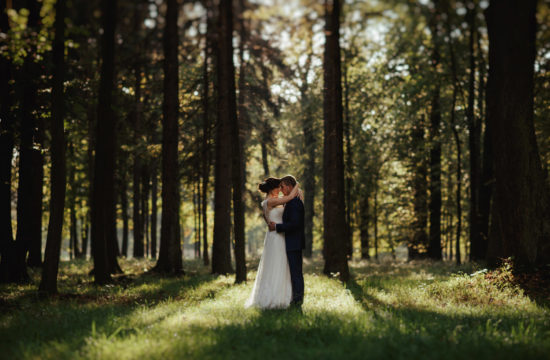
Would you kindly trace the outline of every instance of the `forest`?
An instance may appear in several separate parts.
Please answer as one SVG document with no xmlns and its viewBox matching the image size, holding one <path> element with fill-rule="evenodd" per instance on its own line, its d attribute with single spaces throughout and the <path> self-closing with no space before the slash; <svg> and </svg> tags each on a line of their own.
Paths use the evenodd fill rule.
<svg viewBox="0 0 550 360">
<path fill-rule="evenodd" d="M 0 334 L 11 358 L 118 358 L 118 351 L 127 346 L 126 358 L 231 358 L 244 353 L 256 358 L 264 351 L 281 351 L 289 357 L 337 357 L 352 344 L 361 343 L 353 358 L 372 350 L 375 357 L 420 358 L 427 348 L 436 356 L 466 357 L 541 358 L 550 351 L 550 292 L 550 0 L 0 0 Z M 258 184 L 270 176 L 278 178 L 292 173 L 303 191 L 305 247 L 303 251 L 306 288 L 304 307 L 300 312 L 251 312 L 237 317 L 254 282 L 267 231 Z M 311 333 L 310 343 L 288 338 L 283 327 Z M 51 334 L 29 335 L 24 331 L 42 311 L 47 315 L 33 326 Z M 139 344 L 150 339 L 161 344 L 158 353 Z M 163 342 L 171 334 L 183 340 L 177 346 Z M 278 347 L 269 343 L 270 330 L 279 341 Z M 176 325 L 180 318 L 188 319 L 188 325 Z M 424 343 L 410 347 L 420 335 Z"/>
</svg>

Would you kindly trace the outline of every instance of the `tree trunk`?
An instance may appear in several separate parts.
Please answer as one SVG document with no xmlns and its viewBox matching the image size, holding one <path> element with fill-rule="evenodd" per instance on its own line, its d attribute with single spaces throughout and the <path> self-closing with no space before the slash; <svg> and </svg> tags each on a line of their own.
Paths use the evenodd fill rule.
<svg viewBox="0 0 550 360">
<path fill-rule="evenodd" d="M 69 151 L 71 164 L 69 172 L 69 184 L 70 190 L 68 204 L 69 202 L 70 220 L 69 230 L 70 236 L 70 249 L 75 258 L 81 257 L 78 242 L 77 220 L 76 213 L 76 197 L 77 191 L 76 187 L 75 170 L 75 166 L 74 147 L 71 142 L 69 145 Z"/>
<path fill-rule="evenodd" d="M 490 207 L 492 196 L 492 190 L 494 181 L 493 164 L 490 136 L 490 127 L 486 120 L 485 103 L 485 62 L 483 57 L 483 53 L 480 49 L 477 54 L 479 58 L 478 65 L 479 72 L 478 79 L 479 88 L 478 95 L 478 102 L 480 117 L 481 117 L 477 131 L 481 140 L 481 132 L 482 122 L 485 123 L 485 129 L 483 135 L 483 152 L 481 156 L 481 163 L 479 187 L 479 223 L 478 227 L 479 235 L 479 242 L 474 249 L 472 245 L 472 257 L 475 251 L 475 257 L 484 260 L 486 259 L 487 253 L 488 237 L 490 213 Z M 477 48 L 481 49 L 480 40 L 480 35 L 477 38 Z"/>
<path fill-rule="evenodd" d="M 149 250 L 150 241 L 149 224 L 149 210 L 148 201 L 150 189 L 149 180 L 149 175 L 150 168 L 149 164 L 142 167 L 142 186 L 143 186 L 141 195 L 142 197 L 141 201 L 142 217 L 141 219 L 143 227 L 142 233 L 144 238 L 144 255 L 148 257 L 150 253 Z"/>
<path fill-rule="evenodd" d="M 469 221 L 470 228 L 469 235 L 471 253 L 470 259 L 474 261 L 483 260 L 484 258 L 482 246 L 483 240 L 479 227 L 480 223 L 479 202 L 480 180 L 480 162 L 479 158 L 480 152 L 480 123 L 476 118 L 474 113 L 475 93 L 475 83 L 476 61 L 474 45 L 477 32 L 476 29 L 476 22 L 477 8 L 474 1 L 472 2 L 473 8 L 468 10 L 467 16 L 469 24 L 469 71 L 468 94 L 468 105 L 466 114 L 468 125 L 469 137 L 468 142 L 469 146 L 470 164 L 470 198 Z"/>
<path fill-rule="evenodd" d="M 8 273 L 12 267 L 10 262 L 13 258 L 13 233 L 11 211 L 11 178 L 12 162 L 14 146 L 14 117 L 12 113 L 13 98 L 12 93 L 12 89 L 9 82 L 12 78 L 12 64 L 10 59 L 2 54 L 0 54 L 0 97 L 2 100 L 0 103 L 0 128 L 0 283 L 8 282 Z M 9 25 L 6 0 L 0 0 L 0 32 L 8 35 L 9 29 Z M 8 39 L 4 38 L 0 40 L 0 47 L 7 46 Z"/>
<path fill-rule="evenodd" d="M 157 208 L 158 188 L 158 182 L 157 167 L 152 165 L 152 174 L 151 203 L 151 255 L 152 259 L 156 259 L 157 255 L 157 222 L 158 212 Z"/>
<path fill-rule="evenodd" d="M 179 43 L 178 28 L 178 20 L 179 8 L 177 0 L 167 0 L 166 19 L 166 24 L 164 32 L 163 46 L 165 58 L 164 63 L 164 92 L 163 115 L 162 164 L 162 210 L 161 233 L 159 259 L 155 268 L 161 273 L 179 274 L 183 272 L 181 245 L 179 235 L 179 213 L 178 164 L 178 112 L 179 108 L 178 91 L 178 47 Z"/>
<path fill-rule="evenodd" d="M 363 194 L 360 199 L 359 206 L 359 222 L 360 230 L 361 252 L 361 259 L 370 259 L 369 250 L 369 224 L 370 220 L 369 213 L 369 199 L 368 194 Z"/>
<path fill-rule="evenodd" d="M 39 65 L 35 62 L 36 44 L 32 41 L 23 65 L 22 78 L 20 84 L 23 88 L 20 104 L 20 144 L 19 181 L 17 201 L 17 230 L 15 244 L 15 251 L 14 266 L 11 271 L 12 279 L 17 282 L 24 282 L 29 280 L 26 265 L 28 251 L 31 244 L 41 243 L 41 218 L 36 220 L 35 216 L 41 213 L 42 194 L 36 193 L 38 179 L 41 178 L 43 169 L 39 168 L 41 155 L 39 150 L 34 148 L 39 139 L 35 129 L 39 125 L 34 112 L 37 107 L 37 100 L 38 90 L 37 81 L 39 77 Z M 31 0 L 26 3 L 29 12 L 27 27 L 29 31 L 38 32 L 40 23 L 40 14 L 41 4 L 35 0 Z"/>
<path fill-rule="evenodd" d="M 210 85 L 209 65 L 210 51 L 212 44 L 211 38 L 212 24 L 211 13 L 207 9 L 206 18 L 207 27 L 205 35 L 204 55 L 203 74 L 203 90 L 202 95 L 203 117 L 202 147 L 201 152 L 201 166 L 202 188 L 200 201 L 202 202 L 201 209 L 201 217 L 203 232 L 202 231 L 203 240 L 203 262 L 206 267 L 210 264 L 208 248 L 208 224 L 207 213 L 208 189 L 210 170 L 210 148 L 211 130 L 209 93 Z"/>
<path fill-rule="evenodd" d="M 65 66 L 64 53 L 66 0 L 57 0 L 55 7 L 55 36 L 53 44 L 53 62 L 54 66 L 53 73 L 52 100 L 51 139 L 51 159 L 52 163 L 51 174 L 51 188 L 50 215 L 42 276 L 39 291 L 51 294 L 57 293 L 57 277 L 60 255 L 66 187 L 66 169 L 64 123 L 64 90 Z"/>
<path fill-rule="evenodd" d="M 305 167 L 303 175 L 304 197 L 304 221 L 305 247 L 304 256 L 310 258 L 312 257 L 313 237 L 313 221 L 315 214 L 314 205 L 314 201 L 316 193 L 316 186 L 315 175 L 317 170 L 316 161 L 316 156 L 317 140 L 315 135 L 314 122 L 314 118 L 309 107 L 304 112 L 304 120 L 303 129 L 305 153 Z"/>
<path fill-rule="evenodd" d="M 428 236 L 427 232 L 428 218 L 428 198 L 427 179 L 428 175 L 427 164 L 427 158 L 425 148 L 425 121 L 424 117 L 418 117 L 411 132 L 411 145 L 413 153 L 412 157 L 413 177 L 412 184 L 414 195 L 414 220 L 412 225 L 413 233 L 411 241 L 408 245 L 409 259 L 419 258 L 421 253 L 425 253 L 428 246 Z"/>
<path fill-rule="evenodd" d="M 217 62 L 218 90 L 218 118 L 216 142 L 215 179 L 215 200 L 214 231 L 212 257 L 212 272 L 218 274 L 227 274 L 232 272 L 230 249 L 231 245 L 231 175 L 240 173 L 238 171 L 232 172 L 232 141 L 231 136 L 233 136 L 232 130 L 236 115 L 235 106 L 235 90 L 232 55 L 232 18 L 232 1 L 219 1 L 219 37 L 218 41 L 219 51 Z"/>
<path fill-rule="evenodd" d="M 324 68 L 324 178 L 324 247 L 323 251 L 325 260 L 324 271 L 326 275 L 337 273 L 342 281 L 348 281 L 349 275 L 347 256 L 348 235 L 345 214 L 345 199 L 343 145 L 343 121 L 340 48 L 339 41 L 340 15 L 341 5 L 339 0 L 333 0 L 330 4 L 325 0 L 326 24 L 325 30 L 326 38 L 323 68 Z"/>
<path fill-rule="evenodd" d="M 246 73 L 245 71 L 246 65 L 244 57 L 244 46 L 246 35 L 243 18 L 245 9 L 244 0 L 239 0 L 239 7 L 240 36 L 239 51 L 240 66 L 239 79 L 239 112 L 237 117 L 235 93 L 235 82 L 233 58 L 232 56 L 226 61 L 222 63 L 227 67 L 221 71 L 226 72 L 229 77 L 229 87 L 224 89 L 227 93 L 228 108 L 230 111 L 232 126 L 231 131 L 233 140 L 232 157 L 232 179 L 233 195 L 234 239 L 235 243 L 234 250 L 236 269 L 236 283 L 246 282 L 245 236 L 245 221 L 244 186 L 246 181 L 245 176 L 245 165 L 244 142 L 246 138 L 245 134 L 246 114 L 244 103 L 245 83 Z M 230 14 L 226 15 L 229 23 L 226 28 L 222 22 L 222 26 L 231 36 L 232 32 L 233 17 L 232 9 L 228 9 Z M 225 51 L 233 53 L 232 40 L 232 36 L 222 38 L 221 41 L 226 41 L 229 37 L 230 41 L 224 48 Z"/>
<path fill-rule="evenodd" d="M 94 260 L 94 271 L 95 283 L 101 285 L 111 281 L 108 258 L 110 230 L 111 201 L 114 190 L 114 153 L 115 141 L 114 137 L 115 121 L 112 105 L 113 101 L 114 79 L 115 24 L 116 20 L 116 0 L 101 0 L 101 6 L 103 33 L 101 39 L 101 55 L 102 61 L 100 75 L 97 127 L 95 143 L 95 153 L 91 225 L 91 233 L 92 253 Z"/>
<path fill-rule="evenodd" d="M 343 68 L 344 72 L 344 122 L 343 127 L 345 138 L 345 164 L 344 168 L 345 178 L 345 195 L 346 217 L 347 233 L 346 231 L 347 245 L 347 252 L 346 252 L 348 259 L 351 259 L 353 255 L 353 227 L 351 215 L 352 213 L 352 204 L 351 195 L 353 184 L 352 176 L 353 172 L 351 136 L 351 124 L 349 104 L 349 92 L 348 73 L 347 69 L 348 65 L 346 62 Z"/>
<path fill-rule="evenodd" d="M 430 20 L 430 28 L 432 36 L 432 65 L 435 78 L 432 94 L 430 118 L 430 186 L 430 197 L 429 201 L 430 217 L 428 256 L 432 259 L 437 260 L 442 260 L 441 241 L 441 171 L 441 139 L 440 128 L 441 124 L 440 81 L 439 69 L 440 63 L 440 48 L 439 43 L 441 38 L 439 21 L 440 17 L 439 6 L 436 1 L 434 15 Z"/>
<path fill-rule="evenodd" d="M 550 259 L 550 203 L 548 187 L 542 167 L 535 134 L 533 117 L 534 85 L 534 65 L 536 50 L 536 0 L 517 1 L 513 0 L 492 0 L 486 11 L 489 39 L 489 75 L 487 87 L 487 118 L 491 131 L 492 150 L 500 156 L 494 158 L 495 186 L 495 197 L 491 217 L 497 231 L 490 233 L 490 249 L 495 248 L 500 251 L 488 253 L 488 259 L 491 264 L 497 262 L 499 257 L 514 256 L 516 263 L 526 265 L 546 264 Z"/>
<path fill-rule="evenodd" d="M 129 227 L 128 204 L 128 194 L 127 177 L 126 173 L 122 175 L 123 179 L 120 190 L 120 197 L 122 217 L 123 224 L 122 243 L 121 256 L 127 258 L 128 256 Z"/>
</svg>

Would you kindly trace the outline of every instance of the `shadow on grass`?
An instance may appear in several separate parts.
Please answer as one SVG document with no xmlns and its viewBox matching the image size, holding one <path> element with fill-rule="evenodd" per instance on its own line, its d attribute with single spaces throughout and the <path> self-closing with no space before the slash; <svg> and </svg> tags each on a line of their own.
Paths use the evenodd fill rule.
<svg viewBox="0 0 550 360">
<path fill-rule="evenodd" d="M 68 358 L 74 357 L 75 349 L 82 348 L 90 336 L 98 335 L 108 337 L 113 334 L 125 336 L 140 329 L 121 328 L 127 317 L 140 308 L 151 308 L 161 301 L 170 300 L 186 300 L 186 294 L 192 293 L 192 289 L 214 281 L 216 277 L 206 274 L 199 274 L 192 277 L 178 277 L 164 278 L 154 274 L 144 273 L 123 281 L 101 287 L 89 284 L 76 288 L 70 293 L 65 293 L 49 298 L 39 297 L 34 289 L 22 292 L 17 296 L 2 303 L 0 310 L 0 358 L 53 357 L 41 353 L 45 345 L 56 348 L 54 356 L 62 355 Z M 199 295 L 206 298 L 213 297 L 217 291 L 221 291 L 224 288 L 218 285 Z"/>
<path fill-rule="evenodd" d="M 503 336 L 465 325 L 464 319 L 457 319 L 429 312 L 411 309 L 400 312 L 394 312 L 386 317 L 377 317 L 366 315 L 360 318 L 348 318 L 332 312 L 303 313 L 293 310 L 263 311 L 251 322 L 221 326 L 214 329 L 215 337 L 211 345 L 201 347 L 192 353 L 194 358 L 207 359 L 221 358 L 226 359 L 346 359 L 461 359 L 470 358 L 489 359 L 546 358 L 549 347 L 547 341 L 511 342 Z"/>
</svg>

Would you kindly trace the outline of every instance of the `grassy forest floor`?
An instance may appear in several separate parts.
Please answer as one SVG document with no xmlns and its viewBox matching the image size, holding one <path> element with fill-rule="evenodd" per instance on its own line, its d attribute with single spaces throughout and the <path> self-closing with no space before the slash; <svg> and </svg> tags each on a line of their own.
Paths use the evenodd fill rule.
<svg viewBox="0 0 550 360">
<path fill-rule="evenodd" d="M 548 301 L 530 298 L 519 288 L 504 281 L 506 270 L 495 276 L 471 265 L 459 267 L 443 263 L 378 264 L 365 262 L 350 262 L 353 280 L 345 285 L 321 275 L 322 264 L 320 260 L 305 263 L 305 301 L 301 312 L 295 309 L 263 311 L 242 308 L 252 288 L 257 261 L 252 262 L 247 284 L 233 285 L 233 277 L 215 277 L 197 261 L 186 261 L 186 275 L 178 278 L 163 278 L 143 272 L 154 264 L 150 261 L 122 260 L 121 265 L 128 275 L 105 287 L 94 286 L 87 275 L 92 264 L 84 261 L 63 262 L 60 269 L 59 296 L 52 299 L 41 299 L 35 294 L 40 272 L 32 271 L 34 283 L 26 286 L 0 285 L 0 358 L 11 359 L 89 359 L 306 359 L 354 358 L 395 359 L 519 359 L 550 359 L 550 307 Z"/>
</svg>

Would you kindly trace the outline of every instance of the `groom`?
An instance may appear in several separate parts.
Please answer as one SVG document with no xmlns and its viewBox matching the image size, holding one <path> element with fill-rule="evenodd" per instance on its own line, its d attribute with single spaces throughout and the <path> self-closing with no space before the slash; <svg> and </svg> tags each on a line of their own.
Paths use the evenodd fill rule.
<svg viewBox="0 0 550 360">
<path fill-rule="evenodd" d="M 291 304 L 300 307 L 303 301 L 304 291 L 304 283 L 302 269 L 302 251 L 305 247 L 304 220 L 304 205 L 298 196 L 288 202 L 285 206 L 282 219 L 282 224 L 269 223 L 269 230 L 285 234 L 286 251 L 290 270 L 292 289 L 292 299 Z M 289 195 L 296 184 L 296 179 L 290 175 L 281 178 L 280 188 L 284 195 Z"/>
</svg>

